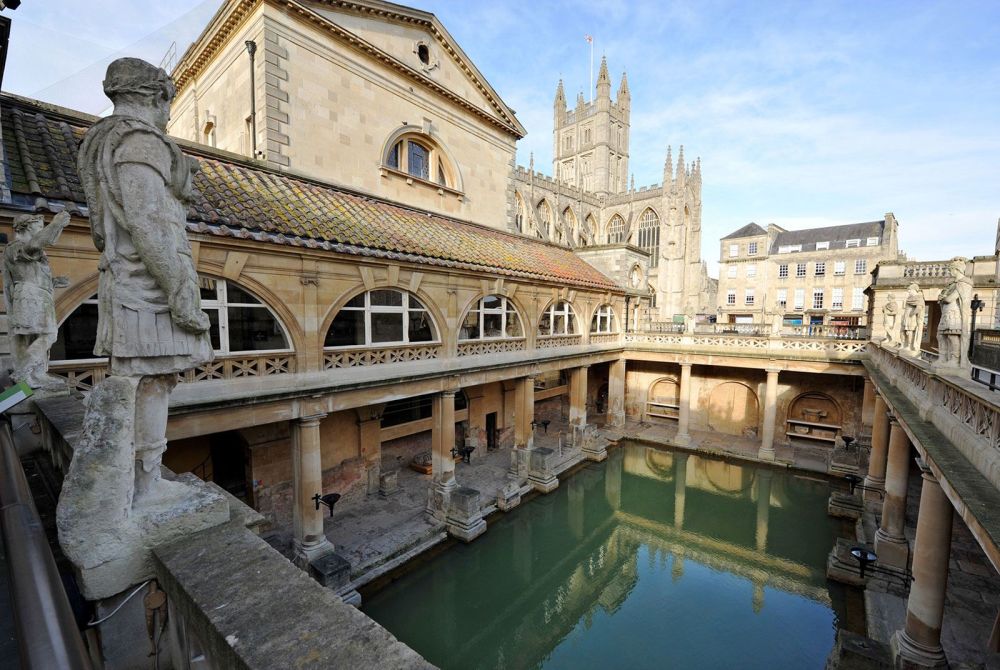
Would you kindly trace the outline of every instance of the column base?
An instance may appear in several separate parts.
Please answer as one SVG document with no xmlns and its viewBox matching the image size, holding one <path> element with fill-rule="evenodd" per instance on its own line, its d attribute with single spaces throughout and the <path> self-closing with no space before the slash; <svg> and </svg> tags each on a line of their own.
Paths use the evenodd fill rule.
<svg viewBox="0 0 1000 670">
<path fill-rule="evenodd" d="M 940 644 L 935 647 L 924 645 L 913 640 L 907 634 L 905 630 L 899 630 L 893 636 L 890 643 L 896 670 L 914 670 L 936 668 L 948 668 L 949 665 L 943 649 Z"/>
<path fill-rule="evenodd" d="M 909 549 L 909 545 L 906 539 L 891 536 L 886 533 L 880 528 L 876 533 L 874 543 L 874 551 L 878 557 L 878 563 L 882 565 L 887 565 L 904 571 L 908 567 Z"/>
<path fill-rule="evenodd" d="M 862 516 L 863 506 L 862 498 L 856 494 L 852 495 L 845 492 L 838 491 L 834 491 L 831 495 L 828 501 L 828 515 L 838 518 L 845 518 L 853 520 L 857 520 Z"/>
<path fill-rule="evenodd" d="M 608 414 L 606 420 L 606 427 L 623 428 L 625 425 L 625 416 L 624 412 L 618 413 Z"/>
<path fill-rule="evenodd" d="M 500 511 L 507 512 L 520 505 L 521 501 L 521 485 L 516 481 L 510 481 L 497 493 L 497 507 Z"/>
<path fill-rule="evenodd" d="M 293 540 L 293 563 L 301 569 L 308 571 L 311 564 L 326 555 L 334 552 L 334 546 L 325 537 L 320 540 L 308 542 L 302 542 L 298 540 Z"/>
<path fill-rule="evenodd" d="M 885 481 L 884 477 L 880 478 L 869 476 L 865 478 L 863 484 L 868 489 L 874 489 L 872 490 L 865 490 L 863 494 L 863 498 L 865 502 L 881 502 L 884 497 L 884 487 Z M 881 496 L 875 491 L 882 492 Z"/>
<path fill-rule="evenodd" d="M 584 424 L 583 426 L 573 426 L 573 436 L 574 446 L 580 446 L 583 454 L 587 460 L 595 462 L 601 462 L 607 458 L 607 440 L 599 435 L 596 428 L 593 424 Z"/>
<path fill-rule="evenodd" d="M 691 435 L 687 433 L 683 434 L 678 433 L 674 437 L 672 441 L 675 445 L 680 446 L 686 446 L 690 445 L 691 441 Z"/>
<path fill-rule="evenodd" d="M 450 494 L 450 502 L 446 519 L 446 527 L 448 534 L 468 543 L 486 531 L 487 526 L 482 514 L 479 491 L 468 487 L 458 487 Z"/>
<path fill-rule="evenodd" d="M 530 462 L 528 479 L 533 488 L 543 493 L 548 493 L 556 489 L 559 485 L 559 481 L 553 472 L 555 463 L 555 453 L 550 448 L 540 448 L 530 451 Z"/>
<path fill-rule="evenodd" d="M 773 447 L 767 447 L 769 448 L 760 447 L 757 454 L 758 459 L 763 461 L 774 462 L 776 459 L 776 455 L 775 451 Z"/>
<path fill-rule="evenodd" d="M 436 481 L 432 482 L 428 490 L 428 504 L 426 510 L 432 517 L 444 522 L 451 502 L 451 494 L 457 487 L 457 483 L 453 477 L 446 482 Z"/>
<path fill-rule="evenodd" d="M 351 566 L 349 561 L 333 551 L 331 546 L 329 551 L 308 563 L 308 571 L 311 577 L 325 587 L 337 594 L 345 603 L 359 607 L 361 603 L 361 596 L 351 585 Z"/>
</svg>

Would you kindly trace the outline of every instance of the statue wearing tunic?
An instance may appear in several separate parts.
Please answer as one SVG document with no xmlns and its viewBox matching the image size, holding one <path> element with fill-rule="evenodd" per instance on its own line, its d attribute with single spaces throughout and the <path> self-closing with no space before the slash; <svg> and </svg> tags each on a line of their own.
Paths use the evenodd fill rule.
<svg viewBox="0 0 1000 670">
<path fill-rule="evenodd" d="M 192 195 L 192 175 L 198 171 L 197 161 L 188 157 L 164 133 L 175 86 L 163 70 L 137 59 L 125 58 L 110 64 L 104 85 L 106 94 L 115 104 L 114 114 L 97 122 L 84 137 L 77 162 L 87 196 L 94 242 L 99 251 L 98 328 L 95 355 L 110 357 L 109 374 L 140 379 L 136 393 L 136 496 L 141 499 L 159 485 L 159 463 L 166 446 L 165 432 L 168 397 L 176 382 L 176 374 L 212 359 L 208 317 L 201 309 L 197 276 L 185 230 L 187 205 Z"/>
<path fill-rule="evenodd" d="M 918 284 L 914 282 L 908 286 L 908 292 L 905 300 L 902 320 L 903 348 L 913 356 L 919 353 L 924 312 L 924 300 L 923 295 Z"/>
<path fill-rule="evenodd" d="M 55 243 L 70 220 L 69 213 L 60 212 L 47 227 L 42 216 L 29 214 L 16 217 L 13 224 L 16 238 L 5 249 L 3 255 L 3 278 L 13 362 L 12 379 L 18 382 L 25 382 L 34 389 L 61 390 L 66 388 L 65 380 L 47 374 L 49 350 L 57 338 L 57 328 L 51 271 L 44 248 Z"/>
<path fill-rule="evenodd" d="M 885 337 L 884 344 L 889 346 L 898 344 L 895 332 L 898 312 L 898 305 L 893 294 L 889 293 L 887 297 L 887 301 L 883 308 Z"/>
<path fill-rule="evenodd" d="M 967 365 L 968 359 L 967 351 L 968 347 L 969 327 L 966 322 L 966 317 L 972 292 L 972 282 L 965 274 L 966 258 L 954 258 L 950 264 L 951 283 L 942 290 L 938 299 L 941 311 L 937 332 L 938 346 L 938 365 L 942 367 L 963 367 Z"/>
</svg>

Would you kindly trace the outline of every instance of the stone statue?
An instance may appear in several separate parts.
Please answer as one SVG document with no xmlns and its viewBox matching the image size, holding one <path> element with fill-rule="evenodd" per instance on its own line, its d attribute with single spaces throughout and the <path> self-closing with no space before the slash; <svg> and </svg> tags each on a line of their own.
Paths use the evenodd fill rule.
<svg viewBox="0 0 1000 670">
<path fill-rule="evenodd" d="M 925 305 L 923 295 L 918 284 L 914 282 L 907 287 L 908 292 L 905 300 L 902 319 L 902 343 L 903 349 L 913 355 L 918 355 L 922 338 L 923 322 Z"/>
<path fill-rule="evenodd" d="M 782 332 L 784 321 L 784 314 L 780 303 L 776 302 L 773 310 L 770 316 L 771 317 L 770 326 L 770 335 L 773 337 L 779 337 Z"/>
<path fill-rule="evenodd" d="M 17 382 L 26 382 L 32 389 L 63 390 L 68 388 L 64 379 L 47 374 L 49 350 L 57 338 L 57 328 L 51 271 L 45 249 L 55 243 L 70 220 L 68 212 L 59 212 L 47 226 L 41 215 L 27 214 L 17 216 L 14 221 L 15 240 L 6 246 L 3 255 L 3 278 L 13 362 L 12 379 Z"/>
<path fill-rule="evenodd" d="M 684 332 L 687 334 L 695 334 L 696 318 L 696 311 L 694 305 L 688 305 L 685 311 L 685 315 Z"/>
<path fill-rule="evenodd" d="M 138 378 L 136 417 L 136 498 L 154 495 L 160 482 L 159 467 L 165 444 L 168 395 L 176 384 L 176 374 L 212 359 L 208 317 L 201 309 L 197 276 L 185 230 L 187 205 L 192 193 L 192 177 L 200 167 L 164 134 L 174 87 L 166 73 L 140 60 L 124 58 L 111 63 L 103 88 L 115 104 L 114 114 L 96 123 L 86 135 L 79 154 L 79 169 L 88 200 L 94 243 L 102 253 L 99 268 L 97 356 L 110 356 L 110 374 Z"/>
<path fill-rule="evenodd" d="M 937 332 L 938 346 L 938 366 L 947 368 L 964 367 L 968 364 L 968 350 L 969 326 L 967 319 L 972 291 L 972 282 L 965 274 L 966 258 L 957 257 L 950 262 L 949 269 L 952 280 L 941 292 L 938 298 L 941 314 Z"/>
<path fill-rule="evenodd" d="M 65 480 L 56 516 L 62 549 L 78 569 L 84 595 L 90 599 L 110 596 L 152 575 L 151 547 L 229 520 L 227 499 L 190 474 L 171 482 L 161 478 L 161 459 L 165 450 L 169 395 L 176 383 L 178 373 L 212 359 L 208 316 L 201 310 L 197 276 L 185 230 L 187 205 L 192 193 L 192 178 L 199 168 L 164 133 L 175 88 L 165 71 L 138 59 L 122 58 L 109 64 L 103 89 L 114 104 L 114 113 L 93 125 L 84 137 L 77 163 L 87 198 L 93 239 L 101 255 L 98 267 L 98 328 L 95 355 L 109 357 L 109 376 L 95 388 L 88 399 L 82 430 Z"/>
<path fill-rule="evenodd" d="M 887 294 L 887 301 L 883 308 L 883 313 L 884 317 L 883 321 L 885 333 L 884 344 L 888 346 L 898 345 L 898 343 L 895 332 L 898 312 L 898 304 L 893 293 Z"/>
</svg>

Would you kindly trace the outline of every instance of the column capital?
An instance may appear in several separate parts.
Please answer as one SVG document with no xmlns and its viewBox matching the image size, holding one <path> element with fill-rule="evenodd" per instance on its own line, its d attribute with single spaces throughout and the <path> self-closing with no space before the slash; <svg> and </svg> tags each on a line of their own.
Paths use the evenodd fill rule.
<svg viewBox="0 0 1000 670">
<path fill-rule="evenodd" d="M 686 368 L 689 370 L 693 367 L 693 363 L 685 361 L 680 361 L 679 364 L 682 369 Z"/>
<path fill-rule="evenodd" d="M 304 426 L 308 426 L 319 423 L 328 416 L 328 413 L 323 412 L 319 413 L 314 413 L 298 417 L 297 420 L 300 425 Z"/>
<path fill-rule="evenodd" d="M 765 372 L 769 375 L 773 374 L 774 375 L 778 375 L 784 369 L 780 367 L 771 366 L 765 368 Z"/>
<path fill-rule="evenodd" d="M 898 418 L 894 412 L 889 409 L 886 413 L 891 427 L 896 426 L 894 427 L 899 427 L 900 425 Z"/>
</svg>

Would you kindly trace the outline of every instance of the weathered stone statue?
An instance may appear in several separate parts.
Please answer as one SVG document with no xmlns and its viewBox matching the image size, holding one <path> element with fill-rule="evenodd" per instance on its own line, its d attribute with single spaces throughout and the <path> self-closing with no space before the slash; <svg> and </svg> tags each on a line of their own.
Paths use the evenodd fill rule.
<svg viewBox="0 0 1000 670">
<path fill-rule="evenodd" d="M 30 214 L 20 215 L 14 219 L 15 240 L 6 246 L 3 255 L 3 278 L 13 362 L 12 379 L 17 382 L 25 382 L 34 389 L 61 390 L 66 388 L 65 380 L 47 374 L 49 351 L 57 336 L 57 328 L 51 271 L 45 249 L 55 243 L 70 220 L 69 213 L 61 212 L 46 226 L 41 215 Z"/>
<path fill-rule="evenodd" d="M 885 333 L 884 345 L 893 346 L 898 344 L 896 333 L 897 317 L 899 308 L 893 293 L 887 294 L 887 301 L 883 308 L 883 321 Z"/>
<path fill-rule="evenodd" d="M 81 441 L 74 454 L 60 498 L 57 521 L 63 550 L 80 570 L 84 594 L 91 598 L 108 596 L 151 574 L 148 548 L 187 533 L 220 523 L 228 519 L 228 506 L 223 496 L 192 478 L 186 483 L 161 479 L 161 458 L 165 450 L 169 395 L 180 372 L 212 359 L 208 316 L 201 311 L 197 277 L 185 231 L 187 203 L 192 193 L 192 176 L 199 168 L 164 133 L 175 88 L 166 72 L 138 59 L 124 58 L 110 63 L 103 88 L 115 106 L 113 115 L 97 122 L 85 135 L 77 162 L 87 197 L 94 243 L 102 253 L 99 265 L 97 356 L 109 356 L 109 376 L 89 396 Z"/>
<path fill-rule="evenodd" d="M 938 300 L 941 310 L 941 314 L 937 332 L 938 346 L 938 366 L 948 368 L 964 368 L 968 364 L 969 306 L 973 288 L 971 280 L 965 275 L 966 258 L 957 257 L 951 261 L 949 268 L 952 281 L 940 292 Z"/>
<path fill-rule="evenodd" d="M 908 292 L 904 304 L 902 320 L 902 345 L 904 350 L 915 356 L 919 354 L 920 344 L 922 338 L 923 322 L 925 305 L 923 295 L 918 284 L 914 282 L 907 287 Z"/>
<path fill-rule="evenodd" d="M 782 332 L 784 320 L 784 315 L 783 310 L 780 304 L 776 302 L 770 316 L 770 335 L 773 337 L 779 337 Z"/>
<path fill-rule="evenodd" d="M 685 311 L 685 315 L 684 332 L 687 334 L 694 334 L 696 325 L 696 308 L 692 305 L 688 305 Z"/>
</svg>

